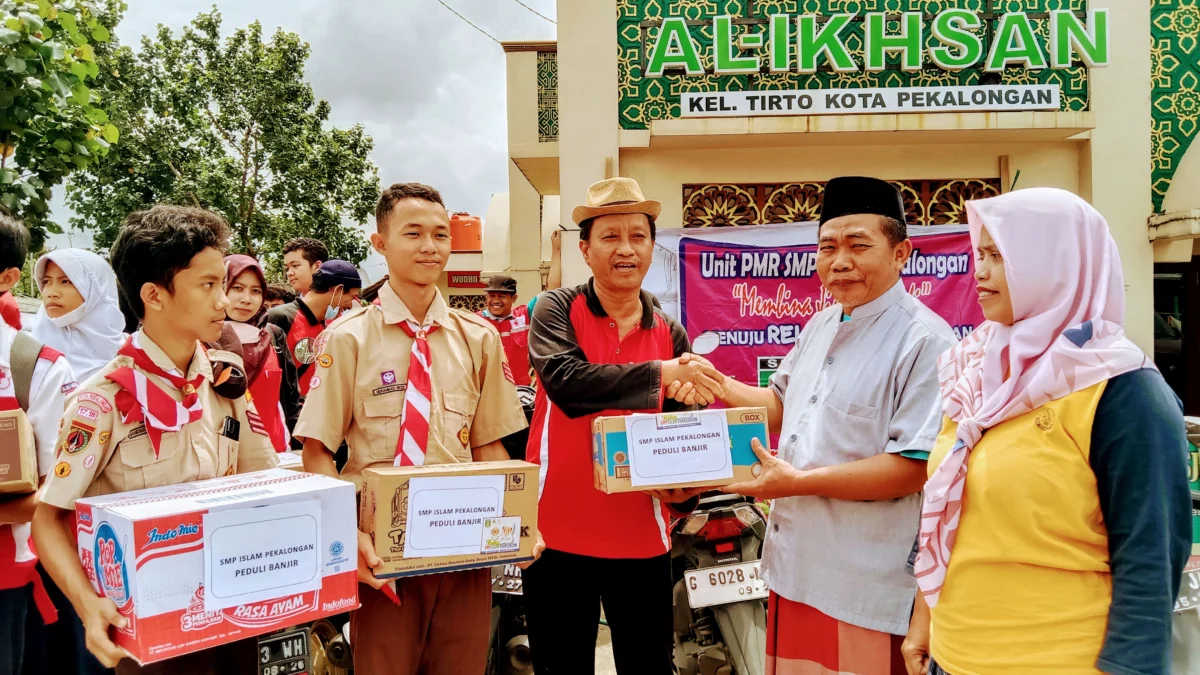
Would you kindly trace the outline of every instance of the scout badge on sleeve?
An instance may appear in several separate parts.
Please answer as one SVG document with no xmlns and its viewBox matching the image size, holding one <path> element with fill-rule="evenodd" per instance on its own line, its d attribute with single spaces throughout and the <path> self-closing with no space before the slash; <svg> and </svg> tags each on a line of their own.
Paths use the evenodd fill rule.
<svg viewBox="0 0 1200 675">
<path fill-rule="evenodd" d="M 66 438 L 63 443 L 62 450 L 67 454 L 73 455 L 78 453 L 87 447 L 96 428 L 87 424 L 79 419 L 72 420 L 72 422 Z"/>
</svg>

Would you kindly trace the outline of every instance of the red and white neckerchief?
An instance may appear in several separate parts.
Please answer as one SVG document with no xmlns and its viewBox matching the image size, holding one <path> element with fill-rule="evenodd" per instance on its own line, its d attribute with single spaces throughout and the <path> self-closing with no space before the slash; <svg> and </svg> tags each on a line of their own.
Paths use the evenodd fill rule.
<svg viewBox="0 0 1200 675">
<path fill-rule="evenodd" d="M 22 320 L 19 306 L 15 298 L 11 292 L 0 293 L 0 320 L 15 330 L 22 330 Z"/>
<path fill-rule="evenodd" d="M 431 355 L 427 336 L 439 327 L 435 324 L 421 326 L 410 320 L 399 323 L 407 334 L 413 338 L 400 434 L 395 454 L 394 466 L 424 466 L 430 428 L 431 372 Z"/>
<path fill-rule="evenodd" d="M 135 332 L 117 353 L 132 358 L 137 369 L 126 366 L 106 375 L 107 379 L 117 384 L 121 389 L 116 395 L 115 402 L 125 424 L 140 422 L 144 423 L 157 459 L 163 432 L 178 432 L 183 426 L 199 419 L 203 411 L 197 390 L 203 381 L 203 375 L 198 375 L 189 381 L 175 367 L 168 371 L 161 369 L 138 345 L 139 334 Z M 156 375 L 166 380 L 174 389 L 182 394 L 182 402 L 176 400 L 145 374 Z"/>
</svg>

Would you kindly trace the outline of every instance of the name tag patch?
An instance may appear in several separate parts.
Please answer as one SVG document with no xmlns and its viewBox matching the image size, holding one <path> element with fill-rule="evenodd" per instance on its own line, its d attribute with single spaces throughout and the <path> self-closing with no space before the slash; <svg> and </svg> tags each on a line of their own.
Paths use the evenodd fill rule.
<svg viewBox="0 0 1200 675">
<path fill-rule="evenodd" d="M 394 392 L 402 392 L 406 390 L 408 384 L 405 383 L 401 384 L 395 384 L 374 389 L 372 392 L 373 396 L 378 396 Z"/>
</svg>

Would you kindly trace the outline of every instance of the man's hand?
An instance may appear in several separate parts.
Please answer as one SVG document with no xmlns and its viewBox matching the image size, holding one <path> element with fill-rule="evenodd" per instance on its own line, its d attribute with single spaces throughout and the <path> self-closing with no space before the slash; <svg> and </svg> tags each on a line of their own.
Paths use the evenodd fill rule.
<svg viewBox="0 0 1200 675">
<path fill-rule="evenodd" d="M 370 536 L 360 530 L 358 534 L 358 581 L 368 585 L 378 591 L 389 581 L 375 577 L 373 570 L 384 563 L 377 555 Z"/>
<path fill-rule="evenodd" d="M 556 228 L 552 233 L 551 237 L 552 251 L 561 251 L 561 234 L 562 230 Z"/>
<path fill-rule="evenodd" d="M 724 394 L 723 385 L 726 378 L 711 363 L 701 357 L 689 353 L 672 360 L 662 362 L 662 380 L 666 387 L 666 396 L 686 405 L 708 405 L 719 399 Z"/>
<path fill-rule="evenodd" d="M 536 542 L 532 550 L 533 560 L 522 563 L 518 565 L 522 570 L 527 569 L 533 564 L 536 563 L 546 548 L 546 546 L 540 530 L 537 533 Z"/>
<path fill-rule="evenodd" d="M 88 595 L 82 601 L 80 618 L 85 628 L 86 648 L 107 668 L 114 668 L 121 660 L 130 656 L 128 652 L 114 643 L 109 635 L 109 627 L 125 628 L 128 620 L 120 614 L 112 600 L 107 597 Z"/>
<path fill-rule="evenodd" d="M 786 462 L 771 454 L 766 450 L 758 439 L 754 437 L 751 444 L 754 452 L 761 463 L 761 473 L 752 480 L 734 483 L 720 488 L 724 492 L 735 493 L 762 499 L 771 499 L 801 495 L 797 483 L 803 473 Z"/>
<path fill-rule="evenodd" d="M 713 489 L 708 487 L 696 487 L 694 488 L 680 488 L 661 490 L 644 490 L 645 493 L 665 504 L 677 504 L 682 503 L 694 496 Z"/>
</svg>

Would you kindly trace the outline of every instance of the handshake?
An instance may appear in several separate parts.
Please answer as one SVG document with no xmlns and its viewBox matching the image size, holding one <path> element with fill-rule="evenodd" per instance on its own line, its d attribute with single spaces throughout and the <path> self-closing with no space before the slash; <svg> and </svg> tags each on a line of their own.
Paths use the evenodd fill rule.
<svg viewBox="0 0 1200 675">
<path fill-rule="evenodd" d="M 686 353 L 677 358 L 662 362 L 662 381 L 666 389 L 665 394 L 667 398 L 673 399 L 685 405 L 698 405 L 706 406 L 725 396 L 726 376 L 720 372 L 707 360 L 695 354 Z"/>
</svg>

